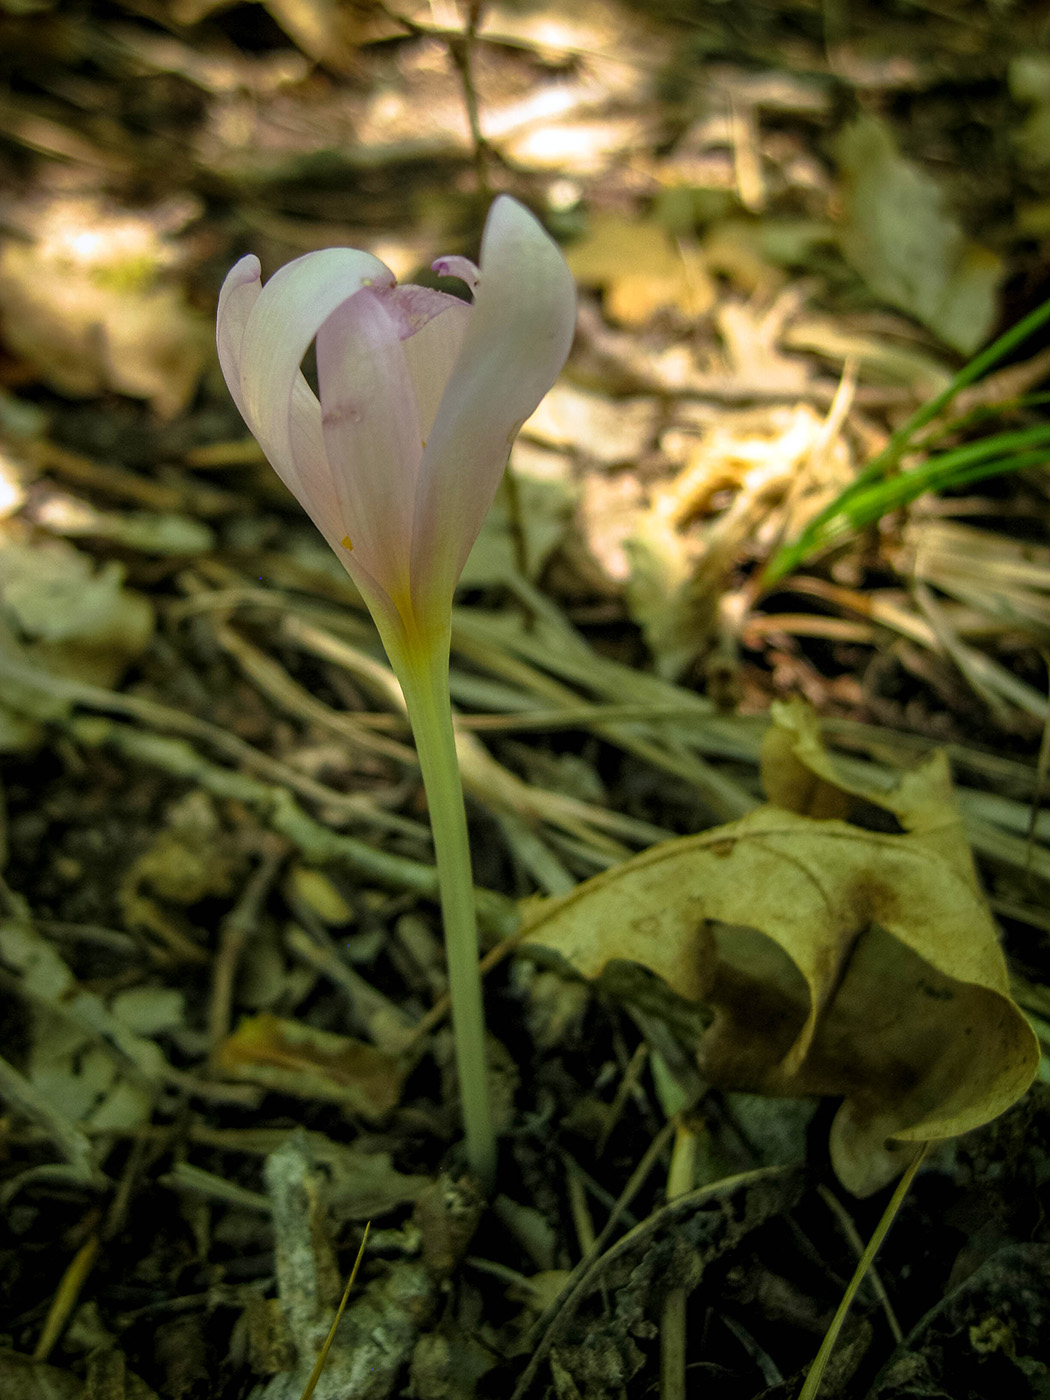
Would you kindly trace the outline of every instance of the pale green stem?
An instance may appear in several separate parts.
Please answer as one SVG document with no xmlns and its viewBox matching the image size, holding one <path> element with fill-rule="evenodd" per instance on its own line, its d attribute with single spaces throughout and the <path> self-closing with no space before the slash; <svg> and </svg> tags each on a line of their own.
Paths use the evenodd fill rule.
<svg viewBox="0 0 1050 1400">
<path fill-rule="evenodd" d="M 483 1001 L 473 880 L 462 781 L 456 753 L 448 679 L 448 633 L 437 645 L 391 657 L 405 697 L 429 806 L 443 919 L 456 1061 L 469 1165 L 487 1192 L 494 1186 L 496 1165 L 496 1143 L 488 1084 Z"/>
</svg>

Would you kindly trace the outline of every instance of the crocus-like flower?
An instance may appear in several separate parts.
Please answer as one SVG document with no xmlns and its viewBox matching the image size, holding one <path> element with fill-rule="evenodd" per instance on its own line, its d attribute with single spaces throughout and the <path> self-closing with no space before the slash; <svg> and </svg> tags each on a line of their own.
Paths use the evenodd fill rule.
<svg viewBox="0 0 1050 1400">
<path fill-rule="evenodd" d="M 575 292 L 571 275 L 557 247 L 523 206 L 504 196 L 492 206 L 483 234 L 479 267 L 459 255 L 436 260 L 434 270 L 461 279 L 473 293 L 472 304 L 428 287 L 400 286 L 384 263 L 362 250 L 331 249 L 305 255 L 280 269 L 263 288 L 258 259 L 246 256 L 230 271 L 220 294 L 217 327 L 218 354 L 231 395 L 269 460 L 340 557 L 369 607 L 405 695 L 429 802 L 444 923 L 457 1060 L 469 1163 L 486 1188 L 495 1178 L 496 1142 L 486 1070 L 484 1018 L 468 835 L 447 684 L 451 606 L 454 589 L 501 479 L 514 437 L 556 378 L 568 354 L 575 324 Z M 314 395 L 301 371 L 302 358 L 315 340 L 319 395 Z"/>
<path fill-rule="evenodd" d="M 391 271 L 372 254 L 347 248 L 309 253 L 284 266 L 262 287 L 258 259 L 247 255 L 228 273 L 219 300 L 217 335 L 220 362 L 233 399 L 270 462 L 340 557 L 372 612 L 388 650 L 414 650 L 423 638 L 446 635 L 453 591 L 502 477 L 512 440 L 558 375 L 569 351 L 575 323 L 575 292 L 571 275 L 556 245 L 521 205 L 505 195 L 493 204 L 483 234 L 479 268 L 460 255 L 439 258 L 433 270 L 463 280 L 473 293 L 473 304 L 434 289 L 397 284 Z M 319 398 L 313 394 L 299 365 L 315 339 Z"/>
</svg>

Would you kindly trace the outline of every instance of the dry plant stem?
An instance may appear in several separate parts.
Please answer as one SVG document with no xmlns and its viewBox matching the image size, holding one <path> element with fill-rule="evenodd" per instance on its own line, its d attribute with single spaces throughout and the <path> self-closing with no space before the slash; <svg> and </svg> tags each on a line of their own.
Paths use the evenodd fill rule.
<svg viewBox="0 0 1050 1400">
<path fill-rule="evenodd" d="M 488 174 L 487 161 L 490 149 L 481 129 L 478 98 L 473 76 L 473 50 L 484 7 L 484 0 L 470 0 L 467 9 L 464 31 L 461 37 L 448 36 L 449 53 L 459 73 L 474 150 L 474 163 L 479 192 L 485 195 L 491 195 L 491 185 Z"/>
<path fill-rule="evenodd" d="M 20 1073 L 6 1058 L 0 1055 L 0 1099 L 35 1124 L 53 1144 L 80 1181 L 89 1182 L 101 1179 L 95 1164 L 91 1142 L 84 1132 L 43 1093 Z"/>
<path fill-rule="evenodd" d="M 218 725 L 154 701 L 114 691 L 49 672 L 12 656 L 0 656 L 0 680 L 13 692 L 8 702 L 31 718 L 63 722 L 59 705 L 79 705 L 92 710 L 128 717 L 157 730 L 182 735 L 195 746 L 207 745 L 263 779 L 324 805 L 325 809 L 353 819 L 385 824 L 382 810 L 359 794 L 345 794 L 321 784 L 256 748 Z M 42 696 L 42 701 L 30 703 L 22 693 L 26 689 Z"/>
<path fill-rule="evenodd" d="M 847 1211 L 830 1190 L 821 1184 L 818 1188 L 818 1193 L 836 1219 L 844 1235 L 859 1258 L 863 1255 L 865 1246 L 861 1237 Z M 870 1283 L 882 1306 L 887 1323 L 896 1344 L 900 1344 L 903 1339 L 903 1334 L 888 1295 L 876 1268 L 872 1265 L 869 1270 Z"/>
<path fill-rule="evenodd" d="M 308 815 L 285 789 L 260 782 L 249 775 L 212 764 L 187 742 L 152 733 L 147 733 L 94 716 L 74 717 L 60 725 L 73 741 L 90 748 L 106 747 L 132 760 L 193 781 L 216 797 L 243 802 L 278 835 L 284 837 L 310 863 L 320 866 L 330 863 L 385 886 L 431 896 L 437 892 L 434 866 L 380 850 L 376 846 L 330 829 Z M 519 917 L 512 900 L 494 891 L 481 889 L 476 892 L 480 914 L 496 935 L 502 936 L 519 925 Z M 0 678 L 4 670 L 0 659 Z"/>
<path fill-rule="evenodd" d="M 342 1296 L 337 1312 L 300 1400 L 311 1400 L 321 1375 L 339 1323 L 344 1312 L 363 1258 L 372 1222 L 368 1221 L 365 1226 L 357 1255 Z"/>
<path fill-rule="evenodd" d="M 489 950 L 479 962 L 479 972 L 482 979 L 516 950 L 528 931 L 524 928 L 518 928 Z M 451 996 L 446 992 L 437 998 L 430 1008 L 416 1024 L 412 1039 L 406 1049 L 411 1050 L 419 1039 L 429 1035 L 444 1019 L 450 1010 Z"/>
<path fill-rule="evenodd" d="M 448 683 L 449 641 L 447 631 L 438 639 L 390 655 L 401 684 L 415 740 L 430 812 L 443 920 L 456 1060 L 468 1161 L 486 1193 L 494 1187 L 496 1168 L 496 1144 L 488 1082 L 483 1001 L 474 889 L 462 782 L 457 758 Z"/>
<path fill-rule="evenodd" d="M 285 854 L 284 845 L 271 842 L 271 849 L 264 852 L 261 862 L 248 881 L 235 907 L 223 921 L 220 932 L 219 950 L 213 965 L 211 996 L 208 1017 L 208 1027 L 210 1043 L 209 1062 L 212 1073 L 218 1075 L 220 1052 L 231 1026 L 235 978 L 245 946 L 257 928 L 263 903 L 278 872 Z"/>
</svg>

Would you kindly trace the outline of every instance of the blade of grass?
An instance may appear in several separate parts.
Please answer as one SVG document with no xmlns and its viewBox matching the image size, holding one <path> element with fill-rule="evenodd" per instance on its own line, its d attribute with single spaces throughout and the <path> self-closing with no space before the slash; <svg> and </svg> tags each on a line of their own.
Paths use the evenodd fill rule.
<svg viewBox="0 0 1050 1400">
<path fill-rule="evenodd" d="M 799 1394 L 798 1400 L 816 1400 L 825 1370 L 853 1300 L 903 1202 L 917 1170 L 926 1153 L 927 1145 L 922 1144 L 902 1176 L 856 1268 Z"/>
<path fill-rule="evenodd" d="M 1002 335 L 958 372 L 946 388 L 923 405 L 892 435 L 885 448 L 877 454 L 851 485 L 814 518 L 793 543 L 783 546 L 767 565 L 762 579 L 767 586 L 789 573 L 812 554 L 856 526 L 843 523 L 844 503 L 860 490 L 888 476 L 908 452 L 915 449 L 915 437 L 946 409 L 959 393 L 979 379 L 1050 319 L 1050 303 L 1048 299 Z M 1037 464 L 1015 462 L 1000 470 L 1018 470 L 1021 466 Z M 924 484 L 915 494 L 932 489 Z"/>
<path fill-rule="evenodd" d="M 909 471 L 877 483 L 857 483 L 840 496 L 837 515 L 830 519 L 816 541 L 817 546 L 831 542 L 842 534 L 869 524 L 891 510 L 898 509 L 926 492 L 951 488 L 1028 467 L 1043 465 L 1050 455 L 1050 423 L 1027 433 L 1003 434 L 938 455 Z"/>
</svg>

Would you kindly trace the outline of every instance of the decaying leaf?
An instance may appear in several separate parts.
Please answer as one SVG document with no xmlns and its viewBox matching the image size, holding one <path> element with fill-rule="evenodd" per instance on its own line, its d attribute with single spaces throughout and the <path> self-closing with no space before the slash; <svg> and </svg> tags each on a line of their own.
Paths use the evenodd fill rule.
<svg viewBox="0 0 1050 1400">
<path fill-rule="evenodd" d="M 580 284 L 599 287 L 605 291 L 606 309 L 613 319 L 627 325 L 642 325 L 659 311 L 670 309 L 691 320 L 705 314 L 715 302 L 714 285 L 698 248 L 681 241 L 675 244 L 659 222 L 627 219 L 614 215 L 596 216 L 586 237 L 567 250 L 567 262 Z"/>
<path fill-rule="evenodd" d="M 119 996 L 111 1003 L 77 980 L 71 968 L 32 924 L 12 919 L 0 922 L 0 964 L 33 1011 L 27 1075 L 32 1084 L 63 1116 L 101 1128 L 131 1129 L 147 1121 L 160 1084 L 169 1070 L 163 1051 L 150 1035 L 180 1022 L 181 998 L 140 988 L 121 1006 Z"/>
<path fill-rule="evenodd" d="M 987 338 L 997 315 L 997 289 L 1003 273 L 1002 262 L 994 253 L 968 240 L 947 206 L 942 187 L 926 173 L 899 153 L 889 128 L 875 117 L 863 116 L 840 133 L 836 152 L 844 179 L 843 198 L 845 218 L 841 238 L 844 254 L 876 295 L 918 319 L 950 346 L 969 355 Z"/>
<path fill-rule="evenodd" d="M 15 1352 L 6 1350 L 0 1353 L 0 1391 L 7 1400 L 84 1400 L 85 1391 L 83 1381 L 71 1373 L 43 1363 Z"/>
<path fill-rule="evenodd" d="M 187 308 L 179 292 L 169 287 L 145 291 L 128 291 L 96 286 L 72 271 L 61 275 L 35 260 L 33 249 L 8 249 L 0 271 L 0 307 L 4 314 L 5 336 L 14 351 L 32 363 L 47 382 L 66 394 L 86 397 L 114 391 L 149 400 L 164 417 L 175 417 L 188 403 L 206 363 L 206 345 L 200 320 Z"/>
<path fill-rule="evenodd" d="M 396 1106 L 400 1096 L 404 1067 L 398 1059 L 360 1041 L 318 1029 L 298 1021 L 283 1019 L 267 1012 L 244 1020 L 223 1045 L 220 1057 L 221 1068 L 229 1075 L 286 1094 L 338 1103 L 372 1121 L 381 1119 Z"/>
<path fill-rule="evenodd" d="M 762 774 L 770 801 L 738 822 L 663 844 L 583 884 L 570 896 L 527 904 L 528 942 L 554 950 L 592 979 L 618 959 L 643 964 L 686 998 L 708 1004 L 714 1016 L 698 1047 L 701 1069 L 714 1085 L 778 1095 L 826 1094 L 843 1097 L 831 1134 L 832 1163 L 844 1184 L 860 1196 L 875 1191 L 897 1173 L 906 1144 L 951 1137 L 993 1119 L 1025 1092 L 1038 1067 L 1039 1045 L 1009 993 L 1006 967 L 953 802 L 946 760 L 938 754 L 888 793 L 869 783 L 845 779 L 821 745 L 815 717 L 802 704 L 778 707 L 763 753 Z M 900 824 L 892 835 L 855 824 L 857 817 L 881 810 L 881 823 Z"/>
<path fill-rule="evenodd" d="M 124 586 L 124 569 L 114 560 L 97 569 L 92 558 L 62 541 L 22 540 L 12 537 L 0 541 L 0 624 L 5 624 L 18 654 L 56 673 L 110 687 L 118 681 L 128 664 L 144 650 L 153 633 L 153 609 L 145 598 Z"/>
<path fill-rule="evenodd" d="M 90 396 L 113 391 L 148 400 L 163 417 L 174 417 L 187 406 L 211 353 L 212 334 L 206 318 L 189 306 L 181 288 L 159 280 L 172 258 L 155 217 L 115 211 L 89 201 L 58 201 L 21 214 L 27 241 L 10 241 L 0 253 L 0 315 L 8 348 L 29 362 L 46 382 L 67 395 Z"/>
<path fill-rule="evenodd" d="M 117 894 L 125 925 L 152 936 L 169 955 L 182 962 L 202 962 L 204 934 L 197 936 L 189 920 L 168 906 L 190 907 L 211 896 L 226 896 L 235 885 L 245 863 L 245 853 L 225 829 L 210 796 L 196 789 L 173 803 L 166 812 L 166 825 L 123 873 Z"/>
</svg>

